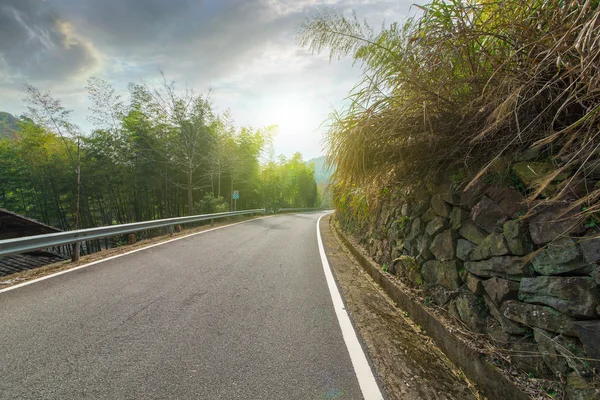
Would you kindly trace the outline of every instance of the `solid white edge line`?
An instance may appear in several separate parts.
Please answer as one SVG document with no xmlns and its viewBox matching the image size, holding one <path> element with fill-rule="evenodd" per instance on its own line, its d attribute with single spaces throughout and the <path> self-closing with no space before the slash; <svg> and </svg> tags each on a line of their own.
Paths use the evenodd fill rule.
<svg viewBox="0 0 600 400">
<path fill-rule="evenodd" d="M 261 219 L 273 217 L 275 215 L 270 215 L 230 224 L 198 232 L 193 233 L 183 236 L 143 247 L 123 253 L 92 262 L 76 267 L 68 269 L 52 274 L 28 281 L 6 288 L 0 290 L 0 294 L 12 290 L 48 279 L 74 271 L 107 261 L 138 252 L 144 250 L 162 245 L 193 236 L 209 232 L 216 230 L 233 226 Z"/>
<path fill-rule="evenodd" d="M 324 249 L 319 227 L 324 214 L 318 219 L 316 228 L 317 232 L 318 246 L 322 264 L 330 294 L 332 299 L 335 311 L 350 358 L 362 393 L 365 400 L 383 400 L 383 396 L 380 390 L 362 347 L 359 341 L 343 303 L 342 299 L 336 284 L 329 264 Z"/>
</svg>

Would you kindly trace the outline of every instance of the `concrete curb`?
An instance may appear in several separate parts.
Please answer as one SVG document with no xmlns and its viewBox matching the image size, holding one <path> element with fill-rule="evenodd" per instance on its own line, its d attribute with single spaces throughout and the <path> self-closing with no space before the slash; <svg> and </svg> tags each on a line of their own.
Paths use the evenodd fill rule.
<svg viewBox="0 0 600 400">
<path fill-rule="evenodd" d="M 494 366 L 487 361 L 484 355 L 468 347 L 456 337 L 431 313 L 420 304 L 414 301 L 386 276 L 376 263 L 362 254 L 339 229 L 336 223 L 332 224 L 337 235 L 363 268 L 393 301 L 396 305 L 408 313 L 411 319 L 425 329 L 427 333 L 441 350 L 447 355 L 449 359 L 463 371 L 465 375 L 477 385 L 478 390 L 491 400 L 531 400 L 531 398 L 510 381 Z"/>
</svg>

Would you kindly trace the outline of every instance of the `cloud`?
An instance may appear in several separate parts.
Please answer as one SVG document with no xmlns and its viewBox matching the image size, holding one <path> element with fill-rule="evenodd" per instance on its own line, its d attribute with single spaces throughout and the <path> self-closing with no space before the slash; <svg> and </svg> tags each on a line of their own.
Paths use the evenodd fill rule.
<svg viewBox="0 0 600 400">
<path fill-rule="evenodd" d="M 340 107 L 346 94 L 358 78 L 359 71 L 347 60 L 330 64 L 326 55 L 311 55 L 296 45 L 294 35 L 299 24 L 319 7 L 332 7 L 338 12 L 347 12 L 352 9 L 376 26 L 385 20 L 396 21 L 408 12 L 411 1 L 359 0 L 52 0 L 1 0 L 0 11 L 0 109 L 19 113 L 17 104 L 22 96 L 16 94 L 24 81 L 49 90 L 68 107 L 75 109 L 75 121 L 85 125 L 86 104 L 85 81 L 91 75 L 110 81 L 118 90 L 125 91 L 128 82 L 139 82 L 142 78 L 152 83 L 159 66 L 182 87 L 187 83 L 201 92 L 213 87 L 213 99 L 218 109 L 231 108 L 238 123 L 257 126 L 280 122 L 282 129 L 277 150 L 290 155 L 294 145 L 316 156 L 321 150 L 320 140 L 323 129 L 315 131 L 331 110 L 331 104 Z M 277 119 L 286 113 L 283 123 Z"/>
<path fill-rule="evenodd" d="M 62 80 L 72 78 L 95 71 L 100 65 L 100 55 L 91 42 L 80 34 L 70 22 L 61 20 L 57 14 L 44 2 L 32 0 L 5 0 L 0 6 L 0 55 L 9 74 L 13 77 L 34 77 L 38 80 Z"/>
<path fill-rule="evenodd" d="M 408 9 L 409 1 L 301 0 L 173 0 L 169 1 L 159 0 L 55 0 L 56 7 L 66 19 L 91 38 L 109 59 L 125 59 L 143 71 L 154 71 L 159 64 L 169 72 L 183 77 L 202 76 L 212 79 L 219 75 L 241 69 L 249 61 L 260 58 L 274 44 L 295 47 L 294 34 L 298 25 L 317 7 L 331 7 L 341 12 L 352 9 L 378 23 L 387 17 L 396 16 Z"/>
</svg>

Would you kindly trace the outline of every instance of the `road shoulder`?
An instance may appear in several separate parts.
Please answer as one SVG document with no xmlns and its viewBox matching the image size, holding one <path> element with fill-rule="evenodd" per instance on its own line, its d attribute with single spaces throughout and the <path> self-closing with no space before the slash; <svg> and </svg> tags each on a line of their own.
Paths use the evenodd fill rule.
<svg viewBox="0 0 600 400">
<path fill-rule="evenodd" d="M 383 385 L 390 399 L 475 399 L 479 397 L 464 376 L 431 341 L 429 337 L 405 315 L 403 311 L 394 305 L 385 294 L 360 267 L 336 236 L 329 224 L 331 215 L 321 219 L 320 229 L 326 254 L 339 288 L 341 294 L 356 330 L 362 338 L 376 374 Z"/>
</svg>

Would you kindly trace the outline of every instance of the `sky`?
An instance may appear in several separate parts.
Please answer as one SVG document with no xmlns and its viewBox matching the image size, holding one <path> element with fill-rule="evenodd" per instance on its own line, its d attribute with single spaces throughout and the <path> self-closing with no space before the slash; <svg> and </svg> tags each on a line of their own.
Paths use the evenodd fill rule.
<svg viewBox="0 0 600 400">
<path fill-rule="evenodd" d="M 360 68 L 349 59 L 329 62 L 328 54 L 313 55 L 296 43 L 295 36 L 300 24 L 318 10 L 325 8 L 340 13 L 355 12 L 374 26 L 402 20 L 411 11 L 412 0 L 102 0 L 0 0 L 0 110 L 20 115 L 25 112 L 23 85 L 28 83 L 44 91 L 48 90 L 72 112 L 73 121 L 89 132 L 93 128 L 87 117 L 89 104 L 85 87 L 88 78 L 97 77 L 107 81 L 126 96 L 128 83 L 157 82 L 159 68 L 183 90 L 188 86 L 201 93 L 208 92 L 217 113 L 230 109 L 237 126 L 260 127 L 277 124 L 280 131 L 274 141 L 274 153 L 289 156 L 299 150 L 306 160 L 324 154 L 323 136 L 327 129 L 325 121 L 333 110 L 343 108 L 347 94 L 360 78 Z"/>
</svg>

